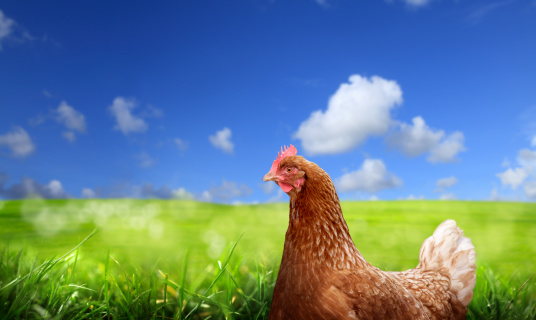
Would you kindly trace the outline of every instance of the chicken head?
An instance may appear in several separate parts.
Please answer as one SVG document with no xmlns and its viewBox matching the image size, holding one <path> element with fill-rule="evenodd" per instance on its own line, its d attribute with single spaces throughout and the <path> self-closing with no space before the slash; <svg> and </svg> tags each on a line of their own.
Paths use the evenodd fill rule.
<svg viewBox="0 0 536 320">
<path fill-rule="evenodd" d="M 299 169 L 298 165 L 289 160 L 297 155 L 297 150 L 292 144 L 287 148 L 286 146 L 281 148 L 281 151 L 273 162 L 272 166 L 269 172 L 263 177 L 263 181 L 274 181 L 284 192 L 288 193 L 293 190 L 300 191 L 305 181 L 305 172 Z"/>
</svg>

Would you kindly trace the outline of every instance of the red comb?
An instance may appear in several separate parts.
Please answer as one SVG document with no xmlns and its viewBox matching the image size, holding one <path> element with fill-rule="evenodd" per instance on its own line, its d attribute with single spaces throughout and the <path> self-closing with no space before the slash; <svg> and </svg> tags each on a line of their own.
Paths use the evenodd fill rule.
<svg viewBox="0 0 536 320">
<path fill-rule="evenodd" d="M 293 156 L 297 154 L 297 150 L 292 144 L 288 147 L 284 146 L 284 150 L 281 146 L 281 150 L 276 158 L 273 162 L 272 167 L 270 171 L 274 171 L 278 169 L 277 168 L 281 160 L 289 156 Z"/>
</svg>

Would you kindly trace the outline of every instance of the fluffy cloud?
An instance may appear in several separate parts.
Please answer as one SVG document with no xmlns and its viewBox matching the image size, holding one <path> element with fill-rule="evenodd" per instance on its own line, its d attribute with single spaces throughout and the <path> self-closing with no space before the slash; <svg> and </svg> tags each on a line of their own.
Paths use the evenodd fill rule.
<svg viewBox="0 0 536 320">
<path fill-rule="evenodd" d="M 438 145 L 431 149 L 429 157 L 426 158 L 430 162 L 435 163 L 439 162 L 444 163 L 456 161 L 457 159 L 455 158 L 458 153 L 467 149 L 464 146 L 464 136 L 462 132 L 457 131 L 446 137 L 443 141 L 441 141 Z"/>
<path fill-rule="evenodd" d="M 204 191 L 198 199 L 202 201 L 212 202 L 218 200 L 225 203 L 233 198 L 247 196 L 253 192 L 250 188 L 243 184 L 239 184 L 231 181 L 227 181 L 224 179 L 221 185 L 212 187 L 208 190 Z"/>
<path fill-rule="evenodd" d="M 15 21 L 4 15 L 3 11 L 1 9 L 0 12 L 0 50 L 2 50 L 2 41 L 6 39 L 12 32 L 15 25 Z"/>
<path fill-rule="evenodd" d="M 400 130 L 389 135 L 386 140 L 391 145 L 395 148 L 398 149 L 407 156 L 417 156 L 430 151 L 434 147 L 438 145 L 440 141 L 444 136 L 444 131 L 435 131 L 427 126 L 423 118 L 419 116 L 412 119 L 413 126 L 409 124 L 403 123 L 399 123 Z"/>
<path fill-rule="evenodd" d="M 402 123 L 398 123 L 399 130 L 393 132 L 387 136 L 386 141 L 389 145 L 406 155 L 411 157 L 418 156 L 425 153 L 429 153 L 427 160 L 430 162 L 451 162 L 455 160 L 455 156 L 460 152 L 465 150 L 463 133 L 459 132 L 455 132 L 450 135 L 446 136 L 444 130 L 434 130 L 427 126 L 423 118 L 419 116 L 412 119 L 413 125 Z"/>
<path fill-rule="evenodd" d="M 148 126 L 144 120 L 140 117 L 133 115 L 132 111 L 136 106 L 135 100 L 122 97 L 116 97 L 113 102 L 109 109 L 112 114 L 116 119 L 117 123 L 113 128 L 120 131 L 126 135 L 133 132 L 144 132 L 147 130 Z"/>
<path fill-rule="evenodd" d="M 64 101 L 62 101 L 58 108 L 54 112 L 56 115 L 56 120 L 60 123 L 64 125 L 69 131 L 62 132 L 63 137 L 71 142 L 74 142 L 76 138 L 74 131 L 82 133 L 86 132 L 86 125 L 85 116 L 81 113 L 70 106 Z"/>
<path fill-rule="evenodd" d="M 531 180 L 533 181 L 528 181 L 528 182 L 524 184 L 524 188 L 525 194 L 528 198 L 532 199 L 536 199 L 536 180 Z"/>
<path fill-rule="evenodd" d="M 329 100 L 326 111 L 318 110 L 313 112 L 308 119 L 301 123 L 298 131 L 294 133 L 294 138 L 300 139 L 306 152 L 310 154 L 335 154 L 348 151 L 362 144 L 369 136 L 386 134 L 391 123 L 390 110 L 402 103 L 402 92 L 399 86 L 395 81 L 387 80 L 377 76 L 368 78 L 357 75 L 351 75 L 348 83 L 343 83 Z"/>
<path fill-rule="evenodd" d="M 7 175 L 4 174 L 0 174 L 0 197 L 8 199 L 42 198 L 71 198 L 65 191 L 60 181 L 56 180 L 52 180 L 47 184 L 42 184 L 31 178 L 26 177 L 22 178 L 20 183 L 13 184 L 8 188 L 4 187 L 7 180 Z"/>
<path fill-rule="evenodd" d="M 234 145 L 232 141 L 231 140 L 232 133 L 230 129 L 226 127 L 219 131 L 218 131 L 213 135 L 209 135 L 209 140 L 214 147 L 221 149 L 225 152 L 228 153 L 233 153 Z"/>
<path fill-rule="evenodd" d="M 175 199 L 192 200 L 194 199 L 194 195 L 186 190 L 185 188 L 179 188 L 177 189 L 172 191 L 173 198 Z"/>
<path fill-rule="evenodd" d="M 512 187 L 512 189 L 516 190 L 518 186 L 522 184 L 527 177 L 529 176 L 527 170 L 524 168 L 516 168 L 514 169 L 510 168 L 505 171 L 506 172 L 496 174 L 496 176 L 500 179 L 503 186 L 508 186 L 508 185 Z"/>
<path fill-rule="evenodd" d="M 388 133 L 390 127 L 396 124 L 395 130 L 386 137 L 386 142 L 394 148 L 411 157 L 428 153 L 427 161 L 434 163 L 441 162 L 454 162 L 458 153 L 465 150 L 463 133 L 457 131 L 447 136 L 443 130 L 435 130 L 428 127 L 422 117 L 414 117 L 411 124 L 394 121 L 391 117 L 391 110 L 402 103 L 402 91 L 398 84 L 394 81 L 375 76 L 368 78 L 357 75 L 351 75 L 348 83 L 343 83 L 329 100 L 327 109 L 314 111 L 309 118 L 302 122 L 293 137 L 301 140 L 305 152 L 309 154 L 335 154 L 349 151 L 363 143 L 368 138 L 372 136 L 380 136 Z"/>
<path fill-rule="evenodd" d="M 0 51 L 2 51 L 2 43 L 8 41 L 12 43 L 23 43 L 23 42 L 35 40 L 36 38 L 34 37 L 20 25 L 18 24 L 12 19 L 8 17 L 4 14 L 2 10 L 0 10 Z"/>
<path fill-rule="evenodd" d="M 437 188 L 436 191 L 440 192 L 445 190 L 446 189 L 451 187 L 457 183 L 458 181 L 458 179 L 456 177 L 452 176 L 450 177 L 444 178 L 437 180 L 436 185 Z"/>
<path fill-rule="evenodd" d="M 35 151 L 35 146 L 27 132 L 23 128 L 19 127 L 14 127 L 11 131 L 3 135 L 0 135 L 0 147 L 5 146 L 9 148 L 14 156 L 17 157 L 23 158 L 28 156 Z"/>
<path fill-rule="evenodd" d="M 528 149 L 523 149 L 518 152 L 518 156 L 517 159 L 520 165 L 524 166 L 522 167 L 532 168 L 536 167 L 536 151 L 532 151 Z"/>
<path fill-rule="evenodd" d="M 534 172 L 536 168 L 536 152 L 526 148 L 519 150 L 517 157 L 517 162 L 519 166 L 516 168 L 509 168 L 505 171 L 496 175 L 500 179 L 503 186 L 510 187 L 515 190 L 522 185 L 527 198 L 532 199 L 536 199 L 536 182 Z M 502 200 L 500 198 L 492 193 L 492 199 Z"/>
<path fill-rule="evenodd" d="M 403 184 L 402 180 L 392 173 L 388 172 L 386 167 L 382 160 L 378 159 L 366 159 L 363 163 L 360 169 L 344 174 L 343 176 L 336 180 L 336 185 L 339 190 L 343 192 L 356 190 L 371 193 L 375 193 L 385 189 L 391 189 Z"/>
<path fill-rule="evenodd" d="M 57 115 L 57 121 L 65 125 L 69 130 L 77 131 L 82 133 L 86 131 L 86 125 L 85 116 L 81 113 L 73 108 L 73 107 L 68 105 L 65 101 L 62 101 L 56 111 Z"/>
</svg>

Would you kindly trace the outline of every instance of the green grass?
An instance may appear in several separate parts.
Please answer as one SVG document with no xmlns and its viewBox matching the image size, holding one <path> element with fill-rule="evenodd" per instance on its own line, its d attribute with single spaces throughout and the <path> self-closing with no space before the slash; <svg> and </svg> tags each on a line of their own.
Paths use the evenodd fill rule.
<svg viewBox="0 0 536 320">
<path fill-rule="evenodd" d="M 141 200 L 27 200 L 0 202 L 0 319 L 221 319 L 263 319 L 267 317 L 288 221 L 288 204 L 232 206 L 181 201 Z M 355 243 L 367 260 L 385 270 L 400 270 L 412 268 L 417 264 L 420 245 L 440 222 L 448 218 L 455 219 L 473 241 L 477 251 L 477 284 L 468 319 L 534 319 L 536 315 L 536 279 L 530 277 L 536 270 L 536 204 L 522 203 L 403 201 L 388 202 L 343 202 L 343 210 Z M 65 255 L 97 227 L 101 229 L 75 250 Z"/>
</svg>

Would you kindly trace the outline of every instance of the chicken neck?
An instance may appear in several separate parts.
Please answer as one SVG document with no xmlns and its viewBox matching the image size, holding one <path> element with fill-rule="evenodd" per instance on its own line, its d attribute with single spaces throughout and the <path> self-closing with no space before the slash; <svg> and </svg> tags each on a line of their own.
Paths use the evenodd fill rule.
<svg viewBox="0 0 536 320">
<path fill-rule="evenodd" d="M 317 266 L 340 270 L 345 269 L 353 269 L 368 265 L 354 244 L 343 216 L 338 197 L 332 182 L 329 176 L 321 174 L 313 178 L 309 178 L 301 191 L 290 193 L 290 201 L 289 226 L 287 232 L 283 256 L 283 260 L 309 264 Z"/>
</svg>

